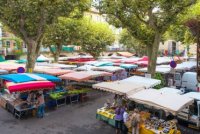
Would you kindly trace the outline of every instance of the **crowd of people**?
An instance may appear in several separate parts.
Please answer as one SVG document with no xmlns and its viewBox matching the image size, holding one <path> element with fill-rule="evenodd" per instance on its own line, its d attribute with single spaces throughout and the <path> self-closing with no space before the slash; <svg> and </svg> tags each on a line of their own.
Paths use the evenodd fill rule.
<svg viewBox="0 0 200 134">
<path fill-rule="evenodd" d="M 115 95 L 114 99 L 114 103 L 112 105 L 108 99 L 104 106 L 104 107 L 109 108 L 114 107 L 115 109 L 115 122 L 116 134 L 120 134 L 120 133 L 124 134 L 128 134 L 130 128 L 132 128 L 132 134 L 139 134 L 140 116 L 139 111 L 136 107 L 133 112 L 129 112 L 129 107 L 128 107 L 126 98 L 123 97 L 125 96 Z"/>
</svg>

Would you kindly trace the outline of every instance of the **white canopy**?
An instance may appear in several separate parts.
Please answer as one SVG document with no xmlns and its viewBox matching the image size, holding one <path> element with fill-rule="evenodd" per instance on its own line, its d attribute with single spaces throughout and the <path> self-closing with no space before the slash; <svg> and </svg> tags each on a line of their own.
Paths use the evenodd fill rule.
<svg viewBox="0 0 200 134">
<path fill-rule="evenodd" d="M 159 65 L 157 66 L 156 67 L 156 72 L 159 73 L 165 74 L 170 73 L 171 69 L 172 68 L 168 65 Z M 146 68 L 140 68 L 142 69 L 138 69 L 138 71 L 143 72 L 147 73 L 146 72 L 149 70 Z"/>
<path fill-rule="evenodd" d="M 184 62 L 180 64 L 177 64 L 177 67 L 175 69 L 176 71 L 189 70 L 196 67 L 197 66 L 197 62 L 195 61 L 186 61 L 188 62 Z"/>
<path fill-rule="evenodd" d="M 95 66 L 88 65 L 84 65 L 82 66 L 81 66 L 75 69 L 77 71 L 89 71 Z"/>
<path fill-rule="evenodd" d="M 39 61 L 49 61 L 49 59 L 43 55 L 42 54 L 36 59 Z"/>
<path fill-rule="evenodd" d="M 130 82 L 114 81 L 116 82 L 104 82 L 96 84 L 93 85 L 93 88 L 102 90 L 110 92 L 121 95 L 127 95 L 137 92 L 141 90 L 143 90 L 146 88 L 143 85 L 135 83 L 134 84 Z"/>
<path fill-rule="evenodd" d="M 149 78 L 138 76 L 134 76 L 130 77 L 121 81 L 125 82 L 129 82 L 133 84 L 132 85 L 136 84 L 140 84 L 144 86 L 146 88 L 154 87 L 155 86 L 160 84 L 162 82 L 160 80 Z"/>
<path fill-rule="evenodd" d="M 186 96 L 197 100 L 200 100 L 200 92 L 190 92 L 185 94 L 182 96 Z"/>
<path fill-rule="evenodd" d="M 176 94 L 163 94 L 158 91 L 159 90 L 152 89 L 148 89 L 150 90 L 143 90 L 129 96 L 128 97 L 129 99 L 141 104 L 145 104 L 146 105 L 155 107 L 157 109 L 161 109 L 165 111 L 167 111 L 175 115 L 184 108 L 189 105 L 193 103 L 193 99 L 191 99 L 191 98 Z"/>
<path fill-rule="evenodd" d="M 163 94 L 167 94 L 165 93 L 172 94 L 183 94 L 183 92 L 181 90 L 173 88 L 167 87 L 165 87 L 158 90 L 158 91 Z"/>
<path fill-rule="evenodd" d="M 170 63 L 171 59 L 170 57 L 158 57 L 157 60 L 157 64 L 159 64 Z"/>
<path fill-rule="evenodd" d="M 103 66 L 101 67 L 93 67 L 92 70 L 96 71 L 100 71 L 113 72 L 111 73 L 115 72 L 125 70 L 124 68 L 113 66 Z"/>
</svg>

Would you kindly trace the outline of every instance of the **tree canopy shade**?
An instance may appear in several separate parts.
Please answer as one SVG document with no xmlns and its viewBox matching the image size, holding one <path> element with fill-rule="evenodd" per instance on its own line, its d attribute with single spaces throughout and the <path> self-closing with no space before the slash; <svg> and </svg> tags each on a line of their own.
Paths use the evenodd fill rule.
<svg viewBox="0 0 200 134">
<path fill-rule="evenodd" d="M 102 23 L 98 22 L 86 21 L 88 22 L 83 24 L 84 29 L 81 30 L 84 30 L 80 32 L 81 34 L 80 42 L 81 48 L 84 52 L 86 52 L 90 54 L 95 58 L 99 58 L 97 57 L 100 56 L 100 53 L 105 51 L 107 46 L 113 44 L 115 40 L 115 37 L 112 31 L 107 23 Z"/>
<path fill-rule="evenodd" d="M 131 51 L 133 48 L 134 52 L 135 53 L 137 54 L 135 55 L 142 56 L 147 54 L 146 51 L 146 45 L 143 44 L 132 36 L 127 29 L 123 29 L 121 33 L 120 34 L 120 38 L 119 42 L 124 45 L 127 49 L 129 51 Z"/>
<path fill-rule="evenodd" d="M 45 33 L 45 35 L 42 43 L 45 47 L 49 47 L 50 50 L 54 57 L 54 61 L 57 62 L 60 54 L 62 50 L 62 46 L 65 45 L 69 45 L 73 44 L 78 43 L 79 39 L 80 41 L 80 36 L 79 31 L 84 31 L 80 29 L 82 28 L 82 29 L 84 28 L 82 24 L 84 24 L 84 20 L 83 19 L 69 18 L 63 17 L 59 17 L 57 22 L 51 25 L 49 25 Z M 54 46 L 55 50 L 53 48 Z"/>
<path fill-rule="evenodd" d="M 83 51 L 90 54 L 96 58 L 100 55 L 100 53 L 106 50 L 106 45 L 111 45 L 114 41 L 114 36 L 111 29 L 110 29 L 108 24 L 104 23 L 100 23 L 94 22 L 88 19 L 89 18 L 76 19 L 61 17 L 60 17 L 57 22 L 50 26 L 49 27 L 45 35 L 44 41 L 43 44 L 49 47 L 54 56 L 55 61 L 57 61 L 61 51 L 63 45 L 72 45 L 70 44 L 76 45 L 80 45 Z M 52 51 L 52 46 L 56 46 L 56 51 Z"/>
<path fill-rule="evenodd" d="M 27 45 L 27 61 L 26 68 L 31 71 L 34 67 L 36 58 L 38 55 L 41 44 L 42 39 L 47 26 L 53 23 L 57 20 L 58 16 L 73 16 L 80 15 L 83 11 L 88 9 L 90 5 L 90 0 L 1 0 L 0 3 L 0 20 L 4 25 L 8 26 L 15 35 L 20 37 Z"/>
<path fill-rule="evenodd" d="M 155 70 L 158 51 L 160 41 L 162 36 L 170 26 L 172 24 L 176 22 L 177 20 L 178 15 L 194 3 L 197 1 L 195 0 L 183 0 L 179 1 L 175 0 L 168 1 L 170 0 L 152 0 L 154 1 L 148 0 L 101 0 L 98 7 L 99 8 L 101 13 L 106 14 L 107 14 L 110 23 L 127 28 L 130 33 L 131 33 L 133 37 L 147 45 L 148 54 L 149 60 L 148 69 L 148 73 L 152 74 L 153 75 L 155 74 Z"/>
</svg>

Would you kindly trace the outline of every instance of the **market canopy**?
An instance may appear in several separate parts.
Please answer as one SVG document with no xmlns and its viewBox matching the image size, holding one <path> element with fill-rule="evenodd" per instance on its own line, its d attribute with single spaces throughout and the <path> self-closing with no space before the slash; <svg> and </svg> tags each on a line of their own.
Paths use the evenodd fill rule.
<svg viewBox="0 0 200 134">
<path fill-rule="evenodd" d="M 193 103 L 193 99 L 191 99 L 191 98 L 176 94 L 163 94 L 158 91 L 158 90 L 153 89 L 149 89 L 147 90 L 143 90 L 129 96 L 128 97 L 129 99 L 138 103 L 143 104 L 154 107 L 157 109 L 161 109 L 168 112 L 172 113 L 173 115 L 177 115 L 178 111 L 179 112 L 186 107 L 192 104 Z"/>
<path fill-rule="evenodd" d="M 84 65 L 82 66 L 81 66 L 77 68 L 76 68 L 73 70 L 80 71 L 89 71 L 95 66 L 88 65 Z"/>
<path fill-rule="evenodd" d="M 158 90 L 158 91 L 163 94 L 167 94 L 165 93 L 172 94 L 183 94 L 183 92 L 179 89 L 171 88 L 169 87 L 165 87 Z"/>
<path fill-rule="evenodd" d="M 130 64 L 120 64 L 120 67 L 127 69 L 134 69 L 138 67 L 138 65 Z"/>
<path fill-rule="evenodd" d="M 180 64 L 177 64 L 177 67 L 174 69 L 177 71 L 190 70 L 194 68 L 196 68 L 197 64 L 197 62 L 195 61 L 186 61 L 188 62 L 184 62 Z"/>
<path fill-rule="evenodd" d="M 69 70 L 59 69 L 35 69 L 34 72 L 42 73 L 52 75 L 57 76 L 69 73 L 74 72 L 73 70 Z"/>
<path fill-rule="evenodd" d="M 112 74 L 107 72 L 95 71 L 82 71 L 80 72 L 74 72 L 59 76 L 59 78 L 69 80 L 80 81 L 78 82 L 82 81 L 86 81 L 93 78 L 103 76 L 111 76 Z"/>
<path fill-rule="evenodd" d="M 185 96 L 192 98 L 196 100 L 200 100 L 200 93 L 198 92 L 190 92 L 182 95 Z"/>
<path fill-rule="evenodd" d="M 57 82 L 61 81 L 61 79 L 51 75 L 43 74 L 35 74 L 27 73 L 23 73 L 21 74 L 14 74 L 0 75 L 0 79 L 2 79 L 13 82 L 18 83 L 20 83 L 32 81 L 50 81 Z"/>
<path fill-rule="evenodd" d="M 76 65 L 68 65 L 64 64 L 52 63 L 37 63 L 37 67 L 41 66 L 46 67 L 56 68 L 63 69 L 73 69 L 77 67 Z"/>
<path fill-rule="evenodd" d="M 101 61 L 97 62 L 92 64 L 92 65 L 97 67 L 106 66 L 112 66 L 113 64 L 113 62 Z"/>
<path fill-rule="evenodd" d="M 166 74 L 171 72 L 171 68 L 170 65 L 160 65 L 156 66 L 156 71 L 157 73 Z M 143 72 L 147 73 L 148 72 L 148 68 L 146 67 L 144 68 L 138 69 L 139 72 Z"/>
<path fill-rule="evenodd" d="M 129 52 L 117 52 L 118 55 L 126 57 L 130 57 L 134 55 L 135 54 L 133 54 Z"/>
<path fill-rule="evenodd" d="M 127 78 L 123 80 L 120 80 L 124 82 L 128 82 L 132 83 L 132 85 L 136 84 L 140 84 L 146 87 L 147 88 L 153 87 L 160 84 L 162 82 L 160 80 L 149 78 L 138 76 L 134 76 Z"/>
<path fill-rule="evenodd" d="M 53 82 L 47 81 L 30 81 L 32 82 L 17 83 L 10 82 L 6 82 L 6 84 L 5 84 L 7 89 L 8 89 L 10 93 L 15 92 L 22 92 L 34 90 L 48 89 L 52 89 L 55 88 L 55 84 Z"/>
<path fill-rule="evenodd" d="M 90 68 L 94 71 L 104 71 L 113 73 L 114 72 L 123 71 L 124 69 L 124 68 L 113 66 L 104 66 L 102 67 L 98 67 Z"/>
<path fill-rule="evenodd" d="M 43 55 L 42 54 L 37 58 L 37 62 L 40 62 L 49 61 L 49 59 Z"/>
<path fill-rule="evenodd" d="M 8 74 L 8 71 L 4 70 L 1 70 L 0 68 L 0 74 Z"/>
<path fill-rule="evenodd" d="M 132 94 L 145 89 L 145 86 L 142 85 L 137 83 L 125 82 L 120 81 L 116 81 L 114 82 L 104 82 L 96 84 L 93 85 L 93 88 L 96 89 L 102 90 L 110 92 L 121 95 L 127 95 Z"/>
<path fill-rule="evenodd" d="M 18 69 L 20 67 L 25 67 L 25 65 L 23 65 L 12 63 L 4 63 L 6 62 L 0 64 L 0 69 L 8 71 L 14 71 Z"/>
</svg>

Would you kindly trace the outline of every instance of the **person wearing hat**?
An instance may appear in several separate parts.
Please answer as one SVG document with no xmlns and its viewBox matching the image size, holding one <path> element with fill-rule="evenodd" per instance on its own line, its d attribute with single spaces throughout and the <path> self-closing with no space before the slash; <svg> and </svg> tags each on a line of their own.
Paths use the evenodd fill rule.
<svg viewBox="0 0 200 134">
<path fill-rule="evenodd" d="M 39 91 L 38 95 L 37 96 L 37 105 L 38 109 L 37 110 L 37 117 L 39 118 L 43 118 L 45 113 L 45 105 L 44 96 L 42 91 Z"/>
</svg>

